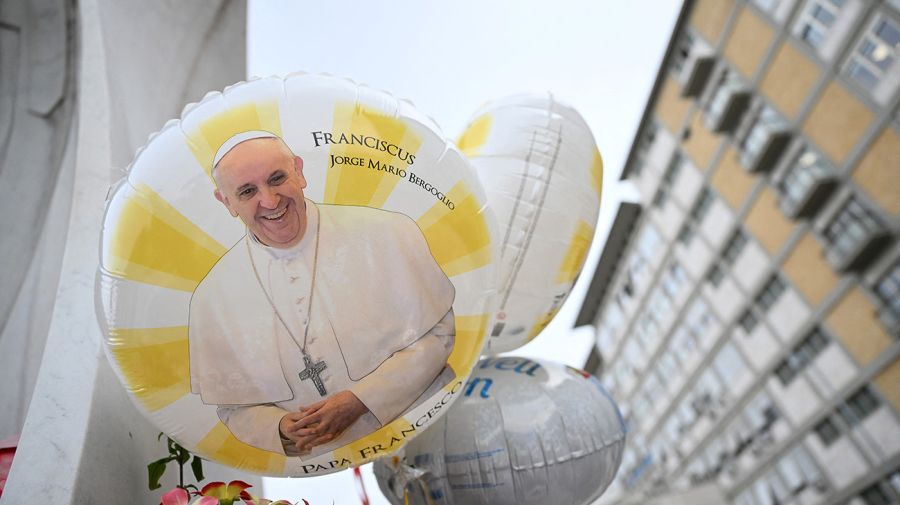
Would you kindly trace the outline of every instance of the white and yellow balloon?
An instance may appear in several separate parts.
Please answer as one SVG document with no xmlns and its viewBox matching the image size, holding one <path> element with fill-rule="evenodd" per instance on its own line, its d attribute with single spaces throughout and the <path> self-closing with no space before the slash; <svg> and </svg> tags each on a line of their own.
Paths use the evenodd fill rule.
<svg viewBox="0 0 900 505">
<path fill-rule="evenodd" d="M 180 119 L 170 121 L 137 153 L 126 178 L 111 191 L 104 222 L 98 280 L 98 316 L 106 334 L 105 347 L 110 363 L 139 409 L 163 431 L 196 454 L 230 466 L 267 475 L 310 476 L 341 470 L 381 455 L 379 451 L 359 450 L 373 447 L 396 448 L 426 426 L 418 420 L 437 404 L 451 402 L 480 354 L 488 334 L 494 305 L 496 225 L 477 177 L 465 157 L 441 134 L 436 125 L 408 102 L 347 80 L 324 75 L 295 74 L 249 81 L 207 95 L 201 102 L 186 107 Z M 302 460 L 254 447 L 237 439 L 219 419 L 215 405 L 206 405 L 190 390 L 188 320 L 191 294 L 217 261 L 247 233 L 244 224 L 228 215 L 212 195 L 215 188 L 211 175 L 213 156 L 225 140 L 240 132 L 260 130 L 279 135 L 304 162 L 305 195 L 317 203 L 373 207 L 402 213 L 416 221 L 438 265 L 454 285 L 455 344 L 448 363 L 458 378 L 443 390 L 380 429 L 330 453 Z M 373 138 L 384 144 L 398 145 L 417 159 L 398 163 L 390 149 L 350 140 L 325 144 L 319 140 L 326 134 L 339 138 Z M 367 159 L 365 166 L 340 165 L 328 162 L 336 158 Z"/>
<path fill-rule="evenodd" d="M 602 159 L 588 125 L 577 111 L 548 95 L 520 95 L 489 102 L 478 111 L 458 141 L 458 146 L 474 165 L 487 194 L 488 202 L 497 216 L 500 227 L 499 243 L 500 253 L 499 307 L 486 352 L 495 353 L 512 350 L 535 338 L 552 320 L 569 294 L 584 263 L 593 237 L 599 210 L 602 181 Z"/>
</svg>

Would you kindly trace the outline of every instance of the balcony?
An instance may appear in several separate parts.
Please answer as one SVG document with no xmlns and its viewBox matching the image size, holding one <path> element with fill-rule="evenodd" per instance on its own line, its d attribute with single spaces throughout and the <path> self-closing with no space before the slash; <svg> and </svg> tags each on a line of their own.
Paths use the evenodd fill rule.
<svg viewBox="0 0 900 505">
<path fill-rule="evenodd" d="M 751 173 L 770 171 L 778 162 L 785 150 L 791 138 L 791 133 L 787 124 L 771 107 L 764 106 L 757 116 L 752 127 L 740 146 L 739 160 L 744 168 Z"/>
<path fill-rule="evenodd" d="M 707 84 L 714 68 L 715 64 L 715 60 L 713 55 L 709 53 L 700 53 L 696 51 L 687 58 L 679 78 L 679 82 L 681 86 L 680 93 L 682 97 L 691 97 L 695 98 L 701 95 Z"/>
<path fill-rule="evenodd" d="M 850 198 L 842 209 L 826 228 L 824 234 L 829 246 L 826 250 L 826 258 L 839 272 L 858 271 L 862 270 L 878 257 L 885 247 L 890 242 L 891 236 L 889 231 L 867 210 L 854 198 Z"/>
<path fill-rule="evenodd" d="M 731 71 L 725 71 L 722 76 L 715 92 L 706 109 L 706 126 L 715 133 L 725 133 L 732 132 L 740 122 L 741 118 L 748 108 L 751 96 L 750 91 L 735 73 Z"/>
<path fill-rule="evenodd" d="M 811 151 L 806 150 L 800 154 L 794 165 L 778 185 L 779 199 L 779 206 L 784 213 L 792 219 L 808 218 L 816 214 L 838 186 L 838 182 L 834 170 L 820 157 Z"/>
</svg>

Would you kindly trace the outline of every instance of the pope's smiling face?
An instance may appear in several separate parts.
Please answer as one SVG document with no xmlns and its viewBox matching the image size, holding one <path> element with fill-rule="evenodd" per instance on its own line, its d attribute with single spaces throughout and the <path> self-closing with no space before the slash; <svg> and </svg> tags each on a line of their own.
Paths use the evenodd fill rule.
<svg viewBox="0 0 900 505">
<path fill-rule="evenodd" d="M 306 211 L 303 189 L 308 185 L 302 173 L 302 159 L 292 154 L 285 144 L 278 138 L 260 138 L 242 142 L 229 151 L 214 168 L 213 175 L 217 185 L 215 196 L 228 209 L 232 216 L 239 217 L 260 242 L 271 247 L 282 248 L 291 247 L 299 242 L 306 230 Z"/>
</svg>

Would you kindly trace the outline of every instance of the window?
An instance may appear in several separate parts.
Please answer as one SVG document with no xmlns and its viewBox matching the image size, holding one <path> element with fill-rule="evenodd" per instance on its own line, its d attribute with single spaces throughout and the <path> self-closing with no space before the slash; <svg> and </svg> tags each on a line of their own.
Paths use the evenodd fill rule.
<svg viewBox="0 0 900 505">
<path fill-rule="evenodd" d="M 745 333 L 750 334 L 758 323 L 758 319 L 754 313 L 752 309 L 748 309 L 743 316 L 739 319 L 738 323 L 745 332 Z"/>
<path fill-rule="evenodd" d="M 887 238 L 884 226 L 879 221 L 873 213 L 864 208 L 856 197 L 851 197 L 824 230 L 824 235 L 828 246 L 826 256 L 839 271 L 864 267 L 881 251 Z"/>
<path fill-rule="evenodd" d="M 780 2 L 780 0 L 752 0 L 752 2 L 758 6 L 762 10 L 768 12 L 772 11 Z"/>
<path fill-rule="evenodd" d="M 714 200 L 714 198 L 711 192 L 708 188 L 705 187 L 693 208 L 691 214 L 694 219 L 698 221 L 702 219 L 706 214 Z"/>
<path fill-rule="evenodd" d="M 895 503 L 885 492 L 881 487 L 879 482 L 862 491 L 859 496 L 865 505 L 891 505 Z"/>
<path fill-rule="evenodd" d="M 789 385 L 793 380 L 808 364 L 812 362 L 819 353 L 829 345 L 830 341 L 819 328 L 815 328 L 812 332 L 799 343 L 785 358 L 775 371 L 776 375 L 784 386 Z"/>
<path fill-rule="evenodd" d="M 756 298 L 756 304 L 764 313 L 772 307 L 783 292 L 785 291 L 786 287 L 784 283 L 779 276 L 775 275 L 769 281 L 763 288 Z"/>
<path fill-rule="evenodd" d="M 637 398 L 633 403 L 633 418 L 640 422 L 645 418 L 650 408 L 652 408 L 652 405 L 646 395 L 640 394 Z"/>
<path fill-rule="evenodd" d="M 835 170 L 824 158 L 807 147 L 800 154 L 777 186 L 780 208 L 790 217 L 808 217 L 814 214 L 827 199 L 836 186 Z"/>
<path fill-rule="evenodd" d="M 723 279 L 726 269 L 734 264 L 747 242 L 747 237 L 739 227 L 729 239 L 724 248 L 721 255 L 721 259 L 712 266 L 707 274 L 707 281 L 711 283 L 714 287 L 718 287 Z"/>
<path fill-rule="evenodd" d="M 698 379 L 690 396 L 691 400 L 691 406 L 697 416 L 707 415 L 712 419 L 716 418 L 721 404 L 720 399 L 725 387 L 709 367 Z"/>
<path fill-rule="evenodd" d="M 746 234 L 738 227 L 729 239 L 722 253 L 723 262 L 728 265 L 733 265 L 739 255 L 748 241 Z"/>
<path fill-rule="evenodd" d="M 806 484 L 805 479 L 793 453 L 789 453 L 776 463 L 776 468 L 783 480 L 789 493 L 793 494 L 803 489 Z"/>
<path fill-rule="evenodd" d="M 879 408 L 881 403 L 868 386 L 864 386 L 847 398 L 831 415 L 822 420 L 813 429 L 824 446 L 829 446 L 842 435 L 844 429 L 857 425 Z"/>
<path fill-rule="evenodd" d="M 648 398 L 652 405 L 654 399 L 657 399 L 661 397 L 663 392 L 663 386 L 664 382 L 660 379 L 657 373 L 650 371 L 643 388 Z"/>
<path fill-rule="evenodd" d="M 636 282 L 642 282 L 645 277 L 649 275 L 649 265 L 646 258 L 640 254 L 634 254 L 629 257 L 624 274 L 623 290 L 624 294 L 630 297 L 634 296 Z"/>
<path fill-rule="evenodd" d="M 734 505 L 756 505 L 757 502 L 755 500 L 752 489 L 748 489 L 736 497 Z"/>
<path fill-rule="evenodd" d="M 624 321 L 624 315 L 619 304 L 608 304 L 605 314 L 604 321 L 605 326 L 613 333 L 618 331 Z"/>
<path fill-rule="evenodd" d="M 890 496 L 900 496 L 900 472 L 896 469 L 891 473 L 884 477 L 878 482 L 863 490 L 859 496 L 863 503 L 867 505 L 895 505 L 897 502 Z"/>
<path fill-rule="evenodd" d="M 692 304 L 684 319 L 684 327 L 695 336 L 701 336 L 705 334 L 714 323 L 714 319 L 707 304 L 702 298 L 698 297 Z"/>
<path fill-rule="evenodd" d="M 628 363 L 622 360 L 617 362 L 617 363 L 610 372 L 614 383 L 620 388 L 624 382 L 632 377 L 632 369 Z"/>
<path fill-rule="evenodd" d="M 668 450 L 667 446 L 671 443 L 667 440 L 665 440 L 663 436 L 658 436 L 650 445 L 650 450 L 653 455 L 655 460 L 662 464 L 666 463 L 668 459 Z"/>
<path fill-rule="evenodd" d="M 759 434 L 768 432 L 773 424 L 781 417 L 780 413 L 766 392 L 762 391 L 750 401 L 745 410 L 746 415 L 752 429 Z"/>
<path fill-rule="evenodd" d="M 817 425 L 813 428 L 824 447 L 828 447 L 841 436 L 841 432 L 829 415 Z"/>
<path fill-rule="evenodd" d="M 871 392 L 867 385 L 846 399 L 846 403 L 839 408 L 840 415 L 849 426 L 853 426 L 859 423 L 880 407 L 880 402 L 876 396 Z"/>
<path fill-rule="evenodd" d="M 786 386 L 789 385 L 798 374 L 799 370 L 791 365 L 790 361 L 786 359 L 776 367 L 774 372 L 782 384 Z"/>
<path fill-rule="evenodd" d="M 822 333 L 820 329 L 816 328 L 802 341 L 794 352 L 798 355 L 798 357 L 808 363 L 812 361 L 817 355 L 829 345 L 829 339 Z"/>
<path fill-rule="evenodd" d="M 682 227 L 677 237 L 678 241 L 686 245 L 688 245 L 692 240 L 695 232 L 696 224 L 688 220 Z"/>
<path fill-rule="evenodd" d="M 670 416 L 664 427 L 664 431 L 667 436 L 670 440 L 676 441 L 680 440 L 680 432 L 678 419 L 674 416 Z"/>
<path fill-rule="evenodd" d="M 648 311 L 652 318 L 657 322 L 664 322 L 672 312 L 672 304 L 671 300 L 664 291 L 657 289 L 651 297 L 648 303 Z"/>
<path fill-rule="evenodd" d="M 865 32 L 849 57 L 844 70 L 848 77 L 873 95 L 876 100 L 881 103 L 887 103 L 897 86 L 897 79 L 893 76 L 897 73 L 898 45 L 900 45 L 900 24 L 883 13 L 878 15 Z"/>
<path fill-rule="evenodd" d="M 797 445 L 778 461 L 776 466 L 778 471 L 791 494 L 796 495 L 810 484 L 819 486 L 823 483 L 822 474 L 813 461 L 806 449 L 801 445 Z"/>
<path fill-rule="evenodd" d="M 771 17 L 781 24 L 789 14 L 792 6 L 793 6 L 793 2 L 789 0 L 752 0 L 753 5 L 754 4 Z"/>
<path fill-rule="evenodd" d="M 776 472 L 772 472 L 765 478 L 771 489 L 773 501 L 773 505 L 776 505 L 786 503 L 790 497 L 789 492 L 785 484 Z"/>
<path fill-rule="evenodd" d="M 643 229 L 637 244 L 637 252 L 642 256 L 649 259 L 659 252 L 658 248 L 661 242 L 659 233 L 653 225 L 647 223 Z"/>
<path fill-rule="evenodd" d="M 665 378 L 667 382 L 679 375 L 681 371 L 675 353 L 671 352 L 666 352 L 661 355 L 657 365 L 657 369 L 661 376 Z"/>
<path fill-rule="evenodd" d="M 669 266 L 661 281 L 662 290 L 668 297 L 674 300 L 681 288 L 685 283 L 687 279 L 685 271 L 677 261 L 672 261 Z"/>
<path fill-rule="evenodd" d="M 661 207 L 666 203 L 674 182 L 681 170 L 684 161 L 683 154 L 676 152 L 673 156 L 661 180 L 660 185 L 652 201 L 653 205 L 657 207 Z"/>
<path fill-rule="evenodd" d="M 645 357 L 642 350 L 635 339 L 630 339 L 623 350 L 623 356 L 625 359 L 632 367 L 636 371 L 643 367 L 645 361 Z"/>
<path fill-rule="evenodd" d="M 691 49 L 695 42 L 695 37 L 689 30 L 685 30 L 681 35 L 676 46 L 672 59 L 671 68 L 674 74 L 679 75 L 681 72 L 691 52 Z"/>
<path fill-rule="evenodd" d="M 729 455 L 722 437 L 717 437 L 710 441 L 704 453 L 704 458 L 707 465 L 707 470 L 711 477 L 719 474 L 726 464 L 729 458 Z"/>
<path fill-rule="evenodd" d="M 643 131 L 638 142 L 639 144 L 636 153 L 636 158 L 632 166 L 632 174 L 636 177 L 640 176 L 645 164 L 648 152 L 655 143 L 659 129 L 659 125 L 654 120 Z"/>
<path fill-rule="evenodd" d="M 599 327 L 597 331 L 597 347 L 608 359 L 615 346 L 615 338 L 610 328 L 604 324 Z"/>
<path fill-rule="evenodd" d="M 768 171 L 777 164 L 779 158 L 787 145 L 789 138 L 789 130 L 787 124 L 776 111 L 765 104 L 757 116 L 749 132 L 739 146 L 739 161 L 749 172 Z"/>
<path fill-rule="evenodd" d="M 897 261 L 888 273 L 879 280 L 875 287 L 875 292 L 881 303 L 881 306 L 878 311 L 879 316 L 891 334 L 896 337 L 900 331 L 900 261 Z"/>
<path fill-rule="evenodd" d="M 687 245 L 690 243 L 700 222 L 704 219 L 715 198 L 709 188 L 704 188 L 700 194 L 697 200 L 694 204 L 690 212 L 687 220 L 679 233 L 678 240 Z"/>
<path fill-rule="evenodd" d="M 687 363 L 693 355 L 697 353 L 699 349 L 699 345 L 697 339 L 689 332 L 682 328 L 681 327 L 674 336 L 670 348 L 676 355 L 679 361 L 683 363 Z"/>
<path fill-rule="evenodd" d="M 653 225 L 647 223 L 644 227 L 637 241 L 635 249 L 628 259 L 625 281 L 623 287 L 625 294 L 630 297 L 634 295 L 635 285 L 643 282 L 650 275 L 650 260 L 659 253 L 659 245 L 661 241 L 659 234 Z"/>
<path fill-rule="evenodd" d="M 743 357 L 733 344 L 727 343 L 721 350 L 714 360 L 713 365 L 716 370 L 725 383 L 733 386 L 735 381 L 747 372 L 749 372 L 749 367 Z"/>
<path fill-rule="evenodd" d="M 677 261 L 673 261 L 670 265 L 669 272 L 670 277 L 675 285 L 679 287 L 686 282 L 687 278 L 685 271 Z"/>
<path fill-rule="evenodd" d="M 715 287 L 719 286 L 724 278 L 724 272 L 719 263 L 713 265 L 707 275 L 707 279 L 710 284 Z"/>
<path fill-rule="evenodd" d="M 679 426 L 678 430 L 680 434 L 690 431 L 697 419 L 695 412 L 691 404 L 690 398 L 686 398 L 682 400 L 674 414 L 677 418 L 679 422 Z"/>
<path fill-rule="evenodd" d="M 795 26 L 795 33 L 800 39 L 817 48 L 823 44 L 830 34 L 830 32 L 846 0 L 815 0 L 808 2 L 800 15 L 797 23 Z"/>
<path fill-rule="evenodd" d="M 779 505 L 776 501 L 773 490 L 771 490 L 766 479 L 761 478 L 754 483 L 753 488 L 758 502 L 762 505 Z"/>
</svg>

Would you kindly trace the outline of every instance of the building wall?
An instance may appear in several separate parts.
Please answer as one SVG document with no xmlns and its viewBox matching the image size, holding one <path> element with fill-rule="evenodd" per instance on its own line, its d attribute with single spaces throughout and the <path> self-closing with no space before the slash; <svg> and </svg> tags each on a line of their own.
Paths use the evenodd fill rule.
<svg viewBox="0 0 900 505">
<path fill-rule="evenodd" d="M 147 490 L 147 464 L 168 454 L 164 443 L 157 440 L 158 431 L 135 408 L 108 363 L 101 347 L 103 336 L 95 314 L 94 297 L 101 227 L 108 188 L 119 179 L 135 151 L 169 119 L 178 116 L 186 100 L 199 100 L 203 89 L 219 89 L 245 77 L 246 3 L 222 1 L 188 3 L 171 0 L 153 2 L 98 0 L 67 3 L 77 38 L 70 42 L 78 47 L 72 69 L 75 119 L 64 135 L 65 154 L 49 213 L 54 219 L 43 228 L 39 262 L 44 265 L 46 277 L 24 287 L 41 286 L 40 296 L 19 298 L 28 301 L 23 312 L 47 309 L 39 317 L 48 321 L 42 336 L 48 344 L 38 355 L 41 366 L 25 420 L 16 456 L 3 493 L 3 503 L 28 503 L 36 500 L 56 503 L 159 503 L 161 490 Z M 239 478 L 259 485 L 259 478 L 206 462 L 206 475 L 219 481 Z M 169 489 L 177 483 L 177 472 L 170 468 L 162 484 Z M 53 2 L 29 2 L 51 10 Z M 32 166 L 12 167 L 26 174 Z"/>
<path fill-rule="evenodd" d="M 900 139 L 900 54 L 888 44 L 876 51 L 887 59 L 874 83 L 859 77 L 869 42 L 878 43 L 876 29 L 887 23 L 900 30 L 900 2 L 846 0 L 841 7 L 827 0 L 700 0 L 686 3 L 684 21 L 677 26 L 637 139 L 652 131 L 653 142 L 639 144 L 626 162 L 625 175 L 639 189 L 644 212 L 618 265 L 605 304 L 597 310 L 598 346 L 606 365 L 600 378 L 622 404 L 632 431 L 620 476 L 603 502 L 665 495 L 712 484 L 735 505 L 799 504 L 877 503 L 879 493 L 900 503 L 898 491 L 885 483 L 900 469 L 900 361 L 900 223 L 898 219 Z M 641 260 L 653 247 L 659 257 L 653 263 Z"/>
</svg>

